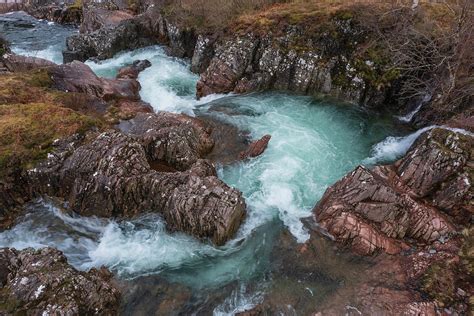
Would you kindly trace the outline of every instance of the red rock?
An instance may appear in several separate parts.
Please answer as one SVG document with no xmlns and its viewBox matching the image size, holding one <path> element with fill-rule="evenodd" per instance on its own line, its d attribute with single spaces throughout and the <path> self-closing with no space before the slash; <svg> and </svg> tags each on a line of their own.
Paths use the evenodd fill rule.
<svg viewBox="0 0 474 316">
<path fill-rule="evenodd" d="M 133 14 L 131 12 L 124 10 L 108 10 L 104 8 L 97 7 L 91 6 L 84 6 L 83 20 L 80 29 L 80 33 L 89 33 L 99 29 L 103 27 L 114 27 L 120 24 L 120 22 L 133 18 Z"/>
<path fill-rule="evenodd" d="M 240 156 L 240 159 L 244 159 L 256 157 L 260 156 L 266 149 L 271 138 L 271 135 L 265 135 L 260 139 L 251 143 L 246 151 L 241 152 L 239 156 Z"/>
<path fill-rule="evenodd" d="M 53 88 L 67 92 L 76 92 L 89 94 L 103 99 L 107 101 L 117 99 L 140 100 L 139 91 L 141 89 L 139 82 L 133 79 L 110 79 L 98 77 L 88 66 L 81 62 L 73 61 L 72 63 L 60 65 L 48 68 L 48 72 L 53 82 Z"/>
<path fill-rule="evenodd" d="M 56 64 L 52 62 L 45 59 L 34 57 L 23 56 L 14 54 L 6 54 L 0 57 L 0 63 L 3 63 L 6 69 L 11 72 L 24 72 L 29 71 L 35 69 L 45 68 L 53 66 L 56 66 Z"/>
<path fill-rule="evenodd" d="M 358 254 L 369 255 L 381 250 L 391 254 L 397 253 L 406 247 L 404 242 L 407 237 L 421 243 L 431 243 L 456 230 L 451 218 L 442 211 L 446 210 L 451 215 L 460 215 L 465 222 L 472 212 L 470 206 L 472 199 L 471 181 L 472 167 L 468 162 L 472 160 L 471 154 L 473 141 L 470 137 L 446 130 L 434 129 L 421 136 L 404 157 L 391 166 L 380 166 L 370 170 L 364 167 L 359 167 L 328 189 L 314 210 L 317 222 L 340 242 L 349 246 Z"/>
</svg>

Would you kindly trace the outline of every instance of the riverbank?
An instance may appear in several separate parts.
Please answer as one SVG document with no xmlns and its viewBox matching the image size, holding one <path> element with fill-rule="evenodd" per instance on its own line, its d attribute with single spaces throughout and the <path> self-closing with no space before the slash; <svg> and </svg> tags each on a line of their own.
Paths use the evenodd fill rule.
<svg viewBox="0 0 474 316">
<path fill-rule="evenodd" d="M 64 217 L 58 212 L 51 218 L 45 213 L 32 221 L 32 228 L 45 217 L 47 226 L 58 219 L 68 224 L 56 232 L 47 228 L 35 247 L 48 245 L 60 248 L 76 267 L 83 269 L 105 264 L 118 274 L 118 279 L 140 277 L 134 283 L 139 289 L 131 292 L 127 285 L 121 290 L 125 298 L 123 310 L 165 311 L 169 303 L 181 312 L 201 310 L 207 313 L 228 314 L 252 310 L 251 315 L 284 312 L 333 314 L 354 311 L 366 313 L 397 313 L 403 307 L 407 313 L 416 311 L 431 314 L 442 311 L 464 313 L 468 307 L 471 272 L 465 262 L 469 260 L 470 234 L 468 229 L 461 233 L 471 213 L 471 152 L 458 142 L 473 139 L 456 131 L 426 129 L 405 137 L 383 137 L 394 134 L 389 118 L 353 106 L 322 101 L 308 97 L 272 93 L 237 96 L 211 96 L 209 100 L 194 101 L 195 85 L 198 78 L 186 69 L 190 66 L 168 57 L 156 46 L 137 51 L 119 54 L 100 63 L 87 62 L 94 70 L 114 78 L 120 68 L 142 55 L 150 59 L 152 66 L 138 74 L 141 98 L 158 111 L 163 109 L 207 116 L 226 124 L 217 126 L 218 135 L 194 125 L 201 143 L 198 147 L 205 148 L 210 136 L 222 153 L 230 149 L 218 143 L 242 142 L 232 150 L 237 157 L 242 144 L 267 134 L 272 135 L 264 156 L 244 162 L 218 160 L 217 174 L 228 185 L 241 190 L 247 205 L 247 217 L 234 238 L 222 247 L 214 247 L 169 230 L 172 218 L 143 217 L 92 222 L 86 217 Z M 149 152 L 155 137 L 165 137 L 167 132 L 148 130 L 162 124 L 169 125 L 175 116 L 166 116 L 162 123 L 149 125 L 132 111 L 132 133 L 145 147 L 145 161 L 161 175 L 188 167 L 179 162 L 181 146 L 164 154 Z M 93 133 L 84 140 L 60 142 L 52 156 L 78 158 L 81 154 L 108 148 Z M 2 246 L 33 245 L 22 231 L 33 211 L 12 228 L 1 233 L 7 242 Z M 95 186 L 93 201 L 105 193 L 101 176 L 116 177 L 113 173 L 92 166 L 99 179 L 93 179 L 84 171 L 84 183 Z M 70 185 L 66 177 L 58 181 L 39 181 L 50 197 L 58 189 L 66 194 Z M 367 179 L 384 194 L 375 193 L 369 198 L 348 196 L 341 183 L 347 183 L 364 196 L 373 191 L 364 183 Z M 98 211 L 95 202 L 88 206 L 75 197 L 76 211 L 88 216 Z M 49 157 L 40 169 L 49 164 L 68 171 L 71 165 L 81 165 Z M 83 232 L 85 223 L 88 237 L 77 242 L 58 243 L 57 239 Z M 155 290 L 164 294 L 149 306 L 138 294 Z M 412 165 L 421 165 L 421 185 L 402 171 L 418 170 Z M 311 209 L 330 185 L 314 212 L 315 217 L 303 226 L 301 219 L 312 215 Z M 331 185 L 359 164 L 366 164 L 370 169 L 358 168 L 335 185 Z M 112 119 L 105 118 L 105 124 L 114 124 L 126 118 L 113 113 Z M 429 162 L 421 164 L 416 152 L 428 152 Z M 324 237 L 328 233 L 346 250 L 334 250 L 335 244 Z M 204 164 L 194 170 L 201 176 L 210 172 Z M 393 166 L 371 168 L 376 163 L 390 163 L 400 158 Z M 149 163 L 148 155 L 161 157 L 158 165 Z M 210 301 L 190 293 L 199 288 Z M 153 138 L 141 140 L 140 131 L 154 134 Z M 135 251 L 127 251 L 124 245 L 141 246 Z M 358 279 L 348 272 L 352 269 L 361 272 Z M 161 253 L 145 260 L 144 253 Z M 88 166 L 104 162 L 84 160 Z M 126 187 L 116 186 L 112 191 L 123 192 Z M 430 165 L 441 166 L 430 175 Z M 54 170 L 48 172 L 52 179 L 57 177 Z M 69 83 L 77 87 L 80 82 L 75 79 Z M 104 157 L 115 157 L 114 149 Z M 373 253 L 373 257 L 363 258 L 358 256 Z M 322 260 L 321 253 L 325 253 L 328 261 Z M 148 273 L 161 276 L 147 278 Z M 178 135 L 184 127 L 178 124 Z M 361 171 L 365 180 L 359 183 Z M 123 145 L 112 142 L 116 149 Z M 6 96 L 15 95 L 10 89 Z M 184 124 L 195 124 L 187 119 Z M 334 200 L 345 201 L 339 205 Z"/>
</svg>

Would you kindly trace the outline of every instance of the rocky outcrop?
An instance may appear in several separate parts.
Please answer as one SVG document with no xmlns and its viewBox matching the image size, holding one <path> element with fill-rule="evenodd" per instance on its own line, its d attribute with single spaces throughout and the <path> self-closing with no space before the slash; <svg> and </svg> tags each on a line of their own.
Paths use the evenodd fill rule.
<svg viewBox="0 0 474 316">
<path fill-rule="evenodd" d="M 52 62 L 45 59 L 34 57 L 25 56 L 8 53 L 0 57 L 0 61 L 8 71 L 13 72 L 24 72 L 29 71 L 35 69 L 51 67 L 57 65 Z"/>
<path fill-rule="evenodd" d="M 83 20 L 80 29 L 80 33 L 90 33 L 99 29 L 103 27 L 114 27 L 119 25 L 123 21 L 134 18 L 131 12 L 123 10 L 109 10 L 105 8 L 92 5 L 88 5 L 83 7 Z"/>
<path fill-rule="evenodd" d="M 163 44 L 167 45 L 167 51 L 170 55 L 182 58 L 192 58 L 197 37 L 193 29 L 180 28 L 162 16 L 157 7 L 151 6 L 147 11 L 130 19 L 121 20 L 118 24 L 105 24 L 100 28 L 92 32 L 75 35 L 68 38 L 66 42 L 67 49 L 63 52 L 64 62 L 69 62 L 75 60 L 84 61 L 90 58 L 106 59 L 110 58 L 118 52 L 156 44 Z"/>
<path fill-rule="evenodd" d="M 33 196 L 28 185 L 28 178 L 25 171 L 18 167 L 16 167 L 0 177 L 0 230 L 9 228 L 13 224 L 15 219 L 21 211 L 22 206 Z"/>
<path fill-rule="evenodd" d="M 82 272 L 78 271 L 68 264 L 66 259 L 60 251 L 50 248 L 35 250 L 30 248 L 20 251 L 3 247 L 0 251 L 0 305 L 6 314 L 17 314 L 40 315 L 52 314 L 71 315 L 85 314 L 92 315 L 115 315 L 119 309 L 120 292 L 112 282 L 112 274 L 105 269 L 93 269 L 88 272 Z"/>
<path fill-rule="evenodd" d="M 89 94 L 105 100 L 122 99 L 126 99 L 140 101 L 139 93 L 140 87 L 139 82 L 133 79 L 114 79 L 100 78 L 86 65 L 77 61 L 70 63 L 48 68 L 48 73 L 53 83 L 52 87 L 58 90 L 68 92 L 73 92 Z"/>
<path fill-rule="evenodd" d="M 33 3 L 33 1 L 28 1 L 24 6 L 24 10 L 29 14 L 33 16 L 38 19 L 43 19 L 57 23 L 62 24 L 76 25 L 77 26 L 81 24 L 82 19 L 83 15 L 81 6 L 61 4 L 42 5 L 38 3 Z"/>
<path fill-rule="evenodd" d="M 91 139 L 69 141 L 57 144 L 57 148 L 46 162 L 29 173 L 34 187 L 39 193 L 63 198 L 68 201 L 70 209 L 80 214 L 85 215 L 132 217 L 146 211 L 158 212 L 162 214 L 169 229 L 183 231 L 199 238 L 208 238 L 218 245 L 223 244 L 234 235 L 245 215 L 245 203 L 240 192 L 227 186 L 217 178 L 214 167 L 201 157 L 213 147 L 206 130 L 195 119 L 181 115 L 161 114 L 139 114 L 121 129 L 127 134 L 115 131 L 111 131 L 88 137 Z"/>
<path fill-rule="evenodd" d="M 340 242 L 348 245 L 357 253 L 368 255 L 381 250 L 391 254 L 398 253 L 406 247 L 405 242 L 406 238 L 424 244 L 430 244 L 436 240 L 445 238 L 456 230 L 452 220 L 467 221 L 473 215 L 471 185 L 472 181 L 473 139 L 469 136 L 443 129 L 434 129 L 422 135 L 403 158 L 392 165 L 376 167 L 372 170 L 363 167 L 359 167 L 327 190 L 323 197 L 314 210 L 317 222 Z"/>
<path fill-rule="evenodd" d="M 252 158 L 257 157 L 263 154 L 266 149 L 271 138 L 271 135 L 264 135 L 262 138 L 253 142 L 249 145 L 248 149 L 240 153 L 239 157 L 242 159 Z"/>
<path fill-rule="evenodd" d="M 210 62 L 209 66 L 202 74 L 197 86 L 197 95 L 200 97 L 215 93 L 227 93 L 231 92 L 242 93 L 265 90 L 276 90 L 289 91 L 305 94 L 329 94 L 345 100 L 363 105 L 374 106 L 379 104 L 386 99 L 390 91 L 379 87 L 374 87 L 353 64 L 352 58 L 353 48 L 356 43 L 363 41 L 364 30 L 350 21 L 333 17 L 333 33 L 324 32 L 312 34 L 306 34 L 306 30 L 295 26 L 289 26 L 279 32 L 269 32 L 265 34 L 250 33 L 233 38 L 222 39 L 214 44 L 215 53 Z M 374 71 L 376 66 L 369 59 Z M 321 31 L 326 27 L 321 24 Z"/>
<path fill-rule="evenodd" d="M 10 52 L 10 44 L 7 40 L 0 36 L 0 56 L 4 56 L 3 55 Z"/>
<path fill-rule="evenodd" d="M 137 79 L 140 72 L 151 66 L 151 65 L 150 61 L 146 60 L 135 60 L 131 65 L 120 68 L 116 77 L 118 79 Z"/>
</svg>

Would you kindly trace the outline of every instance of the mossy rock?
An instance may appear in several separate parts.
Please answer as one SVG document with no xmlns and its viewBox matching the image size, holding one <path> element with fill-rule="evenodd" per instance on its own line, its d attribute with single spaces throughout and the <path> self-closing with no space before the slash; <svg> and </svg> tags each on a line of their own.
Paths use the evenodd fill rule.
<svg viewBox="0 0 474 316">
<path fill-rule="evenodd" d="M 30 72 L 18 74 L 5 74 L 0 77 L 0 177 L 8 174 L 9 170 L 20 167 L 29 168 L 39 161 L 45 158 L 52 149 L 52 144 L 55 139 L 66 137 L 76 133 L 82 133 L 94 127 L 102 127 L 102 119 L 65 107 L 58 97 L 58 91 L 51 89 L 51 79 L 45 70 L 35 70 Z"/>
<path fill-rule="evenodd" d="M 453 271 L 453 267 L 443 262 L 438 262 L 433 264 L 429 267 L 425 273 L 422 278 L 421 285 L 421 290 L 433 299 L 435 299 L 440 305 L 447 306 L 452 304 L 455 299 L 455 276 Z"/>
<path fill-rule="evenodd" d="M 38 161 L 45 158 L 47 154 L 51 151 L 51 147 L 55 139 L 65 137 L 77 133 L 82 133 L 91 128 L 100 124 L 97 120 L 60 106 L 41 103 L 32 103 L 28 104 L 16 104 L 0 105 L 0 176 L 1 170 L 9 167 L 14 163 L 19 163 L 26 168 L 30 168 Z"/>
</svg>

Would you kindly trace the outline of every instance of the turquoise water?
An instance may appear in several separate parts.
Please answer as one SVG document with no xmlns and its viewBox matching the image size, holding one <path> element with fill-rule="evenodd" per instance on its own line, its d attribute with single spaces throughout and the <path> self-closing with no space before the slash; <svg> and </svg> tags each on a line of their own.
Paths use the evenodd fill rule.
<svg viewBox="0 0 474 316">
<path fill-rule="evenodd" d="M 213 310 L 216 315 L 232 314 L 251 306 L 259 301 L 269 281 L 266 277 L 270 261 L 270 254 L 283 227 L 288 229 L 298 242 L 305 242 L 309 236 L 301 221 L 311 215 L 311 210 L 328 187 L 357 165 L 363 163 L 369 164 L 399 157 L 415 138 L 386 138 L 397 133 L 390 118 L 385 118 L 356 107 L 307 97 L 276 93 L 269 93 L 245 95 L 213 95 L 198 101 L 194 96 L 198 76 L 190 72 L 186 62 L 166 56 L 162 48 L 155 46 L 119 54 L 115 58 L 99 63 L 87 63 L 99 76 L 114 77 L 119 68 L 137 59 L 149 59 L 153 66 L 140 73 L 141 97 L 151 104 L 156 111 L 168 111 L 198 115 L 205 114 L 234 125 L 255 139 L 269 133 L 272 138 L 265 153 L 258 158 L 218 167 L 220 178 L 243 192 L 248 206 L 248 216 L 234 239 L 220 248 L 206 244 L 184 234 L 167 232 L 165 225 L 157 215 L 145 215 L 141 218 L 129 221 L 117 221 L 105 219 L 76 217 L 63 214 L 48 201 L 41 201 L 30 206 L 24 219 L 11 230 L 0 232 L 0 247 L 6 246 L 19 248 L 53 246 L 63 251 L 74 266 L 83 269 L 105 265 L 125 279 L 157 274 L 170 281 L 179 283 L 200 291 L 214 291 L 232 285 L 232 293 Z M 59 43 L 50 53 L 44 53 L 47 58 L 57 60 Z M 20 53 L 23 48 L 15 46 L 16 51 Z"/>
</svg>

